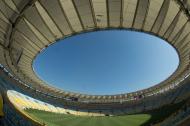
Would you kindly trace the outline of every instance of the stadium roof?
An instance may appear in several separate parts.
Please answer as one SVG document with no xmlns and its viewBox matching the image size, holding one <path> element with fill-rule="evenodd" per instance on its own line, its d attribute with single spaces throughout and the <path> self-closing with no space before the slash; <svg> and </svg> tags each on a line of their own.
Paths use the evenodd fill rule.
<svg viewBox="0 0 190 126">
<path fill-rule="evenodd" d="M 65 97 L 77 97 L 83 99 L 108 99 L 123 98 L 137 94 L 151 93 L 163 88 L 167 88 L 169 84 L 177 83 L 189 71 L 190 35 L 190 0 L 79 0 L 5 0 L 0 0 L 0 63 L 5 67 L 13 74 L 31 86 L 43 92 L 50 93 Z M 44 82 L 37 76 L 33 70 L 32 64 L 35 57 L 44 49 L 58 40 L 80 33 L 92 31 L 97 31 L 103 29 L 129 29 L 152 34 L 165 40 L 171 44 L 178 52 L 180 59 L 180 63 L 178 68 L 175 73 L 162 83 L 153 87 L 143 90 L 127 94 L 110 95 L 102 96 L 97 96 L 67 92 L 50 86 Z"/>
</svg>

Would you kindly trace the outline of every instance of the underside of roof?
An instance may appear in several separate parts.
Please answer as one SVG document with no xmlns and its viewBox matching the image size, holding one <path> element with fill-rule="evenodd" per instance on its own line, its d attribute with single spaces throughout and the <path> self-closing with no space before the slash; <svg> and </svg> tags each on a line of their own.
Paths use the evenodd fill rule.
<svg viewBox="0 0 190 126">
<path fill-rule="evenodd" d="M 77 97 L 83 99 L 106 99 L 127 98 L 136 94 L 152 93 L 173 86 L 182 80 L 190 71 L 189 67 L 190 39 L 190 0 L 0 0 L 0 63 L 15 76 L 25 82 L 30 86 L 43 92 L 47 92 L 57 96 L 70 97 Z M 180 63 L 178 68 L 173 75 L 172 75 L 166 80 L 160 84 L 150 88 L 132 93 L 126 94 L 121 94 L 110 96 L 109 95 L 103 96 L 95 96 L 83 94 L 68 92 L 58 89 L 47 84 L 34 73 L 32 65 L 34 59 L 42 50 L 59 40 L 80 33 L 92 31 L 104 30 L 106 29 L 126 29 L 139 31 L 154 35 L 165 40 L 175 48 L 179 55 L 180 59 Z"/>
</svg>

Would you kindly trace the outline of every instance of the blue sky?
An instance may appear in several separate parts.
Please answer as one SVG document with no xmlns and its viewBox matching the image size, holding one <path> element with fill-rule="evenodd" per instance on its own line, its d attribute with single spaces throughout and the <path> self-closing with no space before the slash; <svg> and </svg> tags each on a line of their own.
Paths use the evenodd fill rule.
<svg viewBox="0 0 190 126">
<path fill-rule="evenodd" d="M 102 31 L 86 33 L 67 38 L 56 43 L 49 47 L 40 54 L 36 58 L 33 65 L 35 72 L 39 75 L 41 79 L 54 86 L 69 91 L 95 95 L 126 93 L 131 92 L 149 87 L 159 83 L 164 80 L 168 77 L 175 71 L 178 66 L 179 61 L 178 56 L 175 50 L 170 45 L 159 38 L 148 34 L 131 31 L 115 30 L 110 31 Z"/>
</svg>

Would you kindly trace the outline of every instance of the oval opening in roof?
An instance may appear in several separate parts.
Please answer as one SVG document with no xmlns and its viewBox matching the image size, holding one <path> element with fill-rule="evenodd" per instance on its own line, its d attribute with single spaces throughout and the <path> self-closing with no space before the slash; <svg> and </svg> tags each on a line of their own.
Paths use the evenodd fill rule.
<svg viewBox="0 0 190 126">
<path fill-rule="evenodd" d="M 109 95 L 133 92 L 135 91 L 144 89 L 155 85 L 160 83 L 165 80 L 174 73 L 177 68 L 179 64 L 179 58 L 177 53 L 175 49 L 169 44 L 163 40 L 157 37 L 144 33 L 137 32 L 124 30 L 104 30 L 106 31 L 101 31 L 85 33 L 66 38 L 50 46 L 46 49 L 40 53 L 34 61 L 33 66 L 36 73 L 43 80 L 49 84 L 67 91 L 80 93 L 94 95 Z"/>
</svg>

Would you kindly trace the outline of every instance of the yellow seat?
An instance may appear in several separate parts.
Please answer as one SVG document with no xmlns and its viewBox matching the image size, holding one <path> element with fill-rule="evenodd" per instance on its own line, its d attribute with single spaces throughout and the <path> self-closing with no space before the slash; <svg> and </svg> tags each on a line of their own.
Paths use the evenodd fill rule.
<svg viewBox="0 0 190 126">
<path fill-rule="evenodd" d="M 0 95 L 0 116 L 4 116 L 3 107 L 3 99 L 1 93 Z"/>
</svg>

